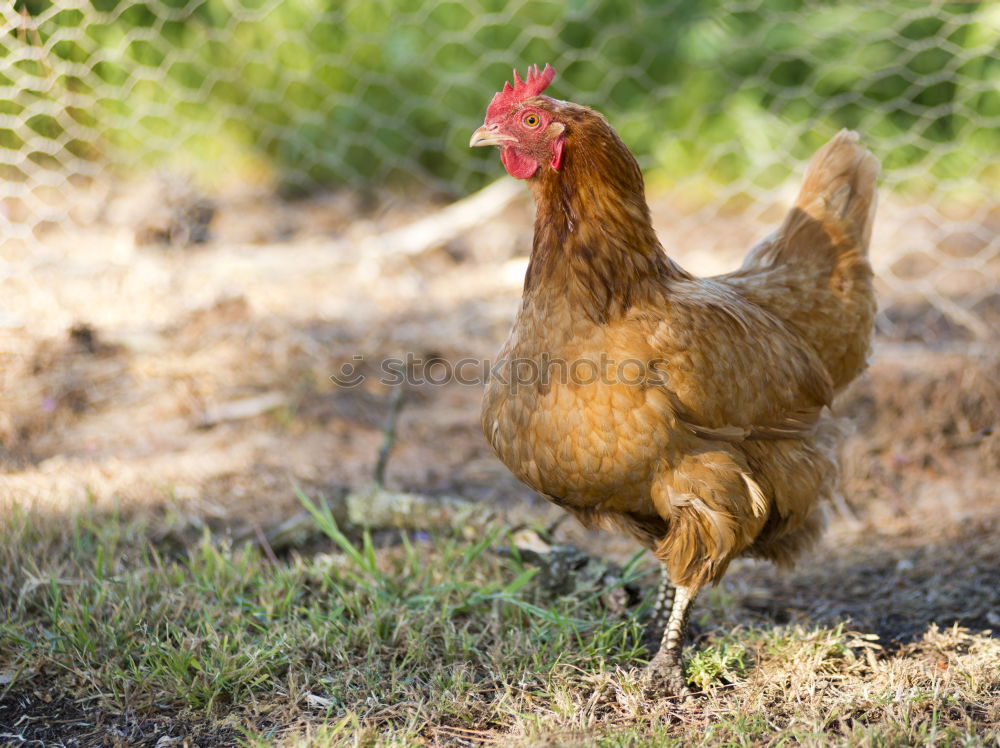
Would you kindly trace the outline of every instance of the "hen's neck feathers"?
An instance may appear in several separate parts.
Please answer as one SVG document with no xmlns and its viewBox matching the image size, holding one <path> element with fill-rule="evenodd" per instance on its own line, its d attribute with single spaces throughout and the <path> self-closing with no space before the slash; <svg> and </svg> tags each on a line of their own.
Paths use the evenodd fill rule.
<svg viewBox="0 0 1000 748">
<path fill-rule="evenodd" d="M 558 117 L 566 126 L 563 166 L 558 172 L 544 167 L 530 183 L 537 203 L 532 253 L 525 278 L 524 297 L 525 304 L 556 294 L 596 322 L 604 323 L 620 316 L 663 286 L 657 280 L 691 277 L 667 257 L 653 229 L 645 197 L 642 174 L 632 154 L 602 116 L 586 108 L 568 104 L 560 106 Z"/>
</svg>

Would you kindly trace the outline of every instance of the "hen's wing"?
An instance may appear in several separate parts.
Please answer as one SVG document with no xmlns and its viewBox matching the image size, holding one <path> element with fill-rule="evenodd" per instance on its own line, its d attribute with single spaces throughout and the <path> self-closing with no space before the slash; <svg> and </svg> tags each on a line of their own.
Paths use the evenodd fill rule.
<svg viewBox="0 0 1000 748">
<path fill-rule="evenodd" d="M 810 435 L 823 407 L 832 401 L 831 379 L 814 349 L 784 323 L 762 307 L 749 302 L 734 289 L 711 279 L 672 282 L 666 293 L 668 298 L 660 309 L 637 311 L 637 320 L 645 332 L 663 386 L 670 399 L 673 413 L 688 430 L 703 438 L 726 441 L 741 441 L 747 438 L 801 438 Z"/>
</svg>

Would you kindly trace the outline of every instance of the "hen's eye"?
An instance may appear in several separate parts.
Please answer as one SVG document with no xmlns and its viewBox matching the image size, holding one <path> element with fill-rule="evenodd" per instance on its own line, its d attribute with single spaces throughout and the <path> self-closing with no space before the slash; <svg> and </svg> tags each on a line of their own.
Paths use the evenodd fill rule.
<svg viewBox="0 0 1000 748">
<path fill-rule="evenodd" d="M 524 117 L 523 122 L 525 126 L 530 128 L 534 128 L 538 126 L 540 122 L 540 118 L 535 114 L 529 114 Z"/>
</svg>

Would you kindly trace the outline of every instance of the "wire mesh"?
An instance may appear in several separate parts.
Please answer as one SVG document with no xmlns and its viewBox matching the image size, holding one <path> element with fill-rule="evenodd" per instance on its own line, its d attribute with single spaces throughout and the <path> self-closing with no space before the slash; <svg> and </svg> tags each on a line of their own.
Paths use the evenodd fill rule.
<svg viewBox="0 0 1000 748">
<path fill-rule="evenodd" d="M 114 220 L 100 200 L 82 200 L 87 191 L 157 169 L 190 174 L 209 191 L 237 182 L 274 184 L 288 194 L 339 188 L 459 197 L 502 175 L 496 154 L 469 152 L 466 139 L 513 65 L 550 61 L 560 72 L 549 93 L 602 110 L 632 148 L 649 176 L 650 190 L 683 196 L 680 222 L 706 229 L 695 237 L 709 253 L 729 239 L 713 227 L 737 212 L 761 235 L 774 226 L 774 205 L 787 204 L 804 160 L 841 126 L 857 129 L 883 162 L 883 203 L 872 250 L 876 271 L 895 304 L 881 320 L 883 332 L 930 343 L 942 329 L 950 339 L 992 341 L 1000 332 L 1000 161 L 1000 5 L 988 2 L 758 0 L 647 2 L 616 0 L 535 1 L 299 0 L 37 0 L 0 5 L 0 217 L 7 257 L 51 240 L 54 231 Z M 185 242 L 205 238 L 206 211 L 181 238 Z"/>
</svg>

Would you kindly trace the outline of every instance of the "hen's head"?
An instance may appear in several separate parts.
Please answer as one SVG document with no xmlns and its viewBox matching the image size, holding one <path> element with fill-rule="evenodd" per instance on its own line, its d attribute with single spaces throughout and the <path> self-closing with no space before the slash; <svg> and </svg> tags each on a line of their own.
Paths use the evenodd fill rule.
<svg viewBox="0 0 1000 748">
<path fill-rule="evenodd" d="M 530 69 L 524 81 L 514 69 L 514 87 L 505 82 L 504 88 L 494 96 L 487 110 L 484 125 L 475 131 L 470 141 L 470 147 L 496 145 L 501 148 L 501 159 L 508 173 L 515 178 L 526 179 L 533 177 L 542 167 L 559 170 L 562 164 L 562 156 L 566 125 L 557 119 L 561 103 L 540 94 L 554 78 L 556 72 L 548 64 L 540 74 L 537 65 Z"/>
</svg>

